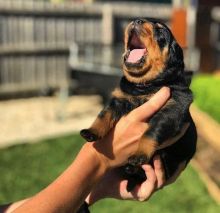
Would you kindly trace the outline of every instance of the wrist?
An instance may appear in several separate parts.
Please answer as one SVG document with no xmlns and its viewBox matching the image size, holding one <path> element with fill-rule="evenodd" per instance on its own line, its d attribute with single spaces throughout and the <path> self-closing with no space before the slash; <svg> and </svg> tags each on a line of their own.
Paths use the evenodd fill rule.
<svg viewBox="0 0 220 213">
<path fill-rule="evenodd" d="M 93 191 L 92 194 L 90 193 L 85 200 L 88 205 L 91 206 L 99 200 L 101 199 L 97 197 L 95 193 L 94 195 Z"/>
<path fill-rule="evenodd" d="M 96 165 L 98 169 L 102 176 L 103 175 L 104 175 L 109 168 L 109 165 L 107 160 L 106 157 L 104 157 L 102 153 L 98 152 L 94 146 L 94 143 L 97 143 L 95 142 L 84 143 L 82 150 L 83 149 L 92 156 L 93 162 L 92 160 L 93 165 Z"/>
<path fill-rule="evenodd" d="M 109 188 L 107 187 L 102 184 L 101 183 L 101 187 L 99 183 L 93 188 L 93 189 L 90 193 L 85 200 L 89 206 L 93 205 L 93 204 L 102 199 L 107 198 L 107 193 L 108 195 L 106 188 Z"/>
</svg>

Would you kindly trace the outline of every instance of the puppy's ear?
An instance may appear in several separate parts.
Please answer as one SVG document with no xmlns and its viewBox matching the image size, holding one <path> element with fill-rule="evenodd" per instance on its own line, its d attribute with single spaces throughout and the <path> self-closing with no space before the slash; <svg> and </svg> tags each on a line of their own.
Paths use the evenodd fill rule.
<svg viewBox="0 0 220 213">
<path fill-rule="evenodd" d="M 168 63 L 172 66 L 173 65 L 177 66 L 178 65 L 180 69 L 184 69 L 183 54 L 182 48 L 179 45 L 175 40 L 175 39 L 171 42 L 170 46 L 169 59 Z"/>
<path fill-rule="evenodd" d="M 166 71 L 162 73 L 161 77 L 169 81 L 173 79 L 179 78 L 183 78 L 184 76 L 184 66 L 183 53 L 182 49 L 175 40 L 174 37 L 170 43 L 169 48 L 169 55 L 166 66 Z"/>
</svg>

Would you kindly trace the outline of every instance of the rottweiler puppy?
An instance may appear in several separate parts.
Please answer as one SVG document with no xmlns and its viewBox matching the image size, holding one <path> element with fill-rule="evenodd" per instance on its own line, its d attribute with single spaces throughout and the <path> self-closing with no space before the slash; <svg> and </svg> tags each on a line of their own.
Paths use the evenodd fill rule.
<svg viewBox="0 0 220 213">
<path fill-rule="evenodd" d="M 112 92 L 112 97 L 110 101 L 100 113 L 90 128 L 81 130 L 80 135 L 88 141 L 95 141 L 104 137 L 114 126 L 120 118 L 145 102 L 162 87 L 167 85 L 171 90 L 171 96 L 167 103 L 156 113 L 149 120 L 149 127 L 143 136 L 140 141 L 139 149 L 136 155 L 129 158 L 127 164 L 122 169 L 124 177 L 128 180 L 127 190 L 130 191 L 138 184 L 142 182 L 147 178 L 141 166 L 143 163 L 152 163 L 152 159 L 155 154 L 159 154 L 163 163 L 165 169 L 166 179 L 170 178 L 175 172 L 180 164 L 187 164 L 195 153 L 196 147 L 197 135 L 195 126 L 189 111 L 189 107 L 193 100 L 192 93 L 189 87 L 189 82 L 185 77 L 183 56 L 183 52 L 168 27 L 164 24 L 158 21 L 149 19 L 137 19 L 129 24 L 125 31 L 124 43 L 125 49 L 123 56 L 123 76 L 121 79 L 119 87 Z"/>
</svg>

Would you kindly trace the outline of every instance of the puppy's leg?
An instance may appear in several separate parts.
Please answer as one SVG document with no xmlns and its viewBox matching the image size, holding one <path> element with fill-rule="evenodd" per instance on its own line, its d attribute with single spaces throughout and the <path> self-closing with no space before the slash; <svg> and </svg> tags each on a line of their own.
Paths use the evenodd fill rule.
<svg viewBox="0 0 220 213">
<path fill-rule="evenodd" d="M 157 143 L 151 139 L 146 137 L 147 136 L 143 136 L 140 140 L 139 145 L 138 151 L 137 151 L 136 155 L 132 156 L 128 159 L 128 163 L 126 164 L 124 168 L 125 172 L 125 176 L 124 176 L 128 181 L 127 187 L 127 191 L 130 192 L 134 189 L 136 185 L 140 184 L 147 179 L 147 178 L 144 171 L 141 166 L 142 165 L 149 162 L 150 159 L 155 152 L 156 151 Z"/>
<path fill-rule="evenodd" d="M 140 140 L 138 149 L 135 155 L 130 157 L 128 160 L 128 164 L 129 164 L 135 167 L 140 166 L 146 163 L 148 163 L 151 158 L 157 149 L 158 147 L 158 142 L 144 135 Z M 135 169 L 134 172 L 132 171 L 129 173 L 136 173 Z"/>
<path fill-rule="evenodd" d="M 109 105 L 104 108 L 100 113 L 97 118 L 89 129 L 85 129 L 80 132 L 81 136 L 90 142 L 95 141 L 102 138 L 114 127 L 116 123 L 121 117 L 129 112 L 133 109 L 135 108 L 135 106 L 127 100 L 125 99 L 113 97 L 110 102 Z"/>
<path fill-rule="evenodd" d="M 129 164 L 135 166 L 140 166 L 146 163 L 149 163 L 152 159 L 152 157 L 155 153 L 157 151 L 158 155 L 159 154 L 163 152 L 158 152 L 160 150 L 168 147 L 172 145 L 178 141 L 180 139 L 181 139 L 186 132 L 189 126 L 189 123 L 186 123 L 183 127 L 180 133 L 174 137 L 172 137 L 162 143 L 160 143 L 146 135 L 148 131 L 146 131 L 146 132 L 142 137 L 140 140 L 138 150 L 135 156 L 130 157 L 128 161 Z"/>
<path fill-rule="evenodd" d="M 174 143 L 179 136 L 182 132 L 184 133 L 188 127 L 189 125 L 189 121 L 187 113 L 185 115 L 177 110 L 173 112 L 171 108 L 166 108 L 163 110 L 159 111 L 156 115 L 152 117 L 149 123 L 149 128 L 145 134 L 147 138 L 150 138 L 157 143 L 158 148 L 164 148 Z"/>
<path fill-rule="evenodd" d="M 188 121 L 189 121 L 188 115 L 187 111 L 185 114 L 181 111 L 181 107 L 177 105 L 172 106 L 169 104 L 165 106 L 150 119 L 149 126 L 147 130 L 141 139 L 139 143 L 139 147 L 137 153 L 133 156 L 128 159 L 128 164 L 132 166 L 126 168 L 128 177 L 136 175 L 136 171 L 135 167 L 141 167 L 141 165 L 145 163 L 149 163 L 156 151 L 172 145 L 184 135 L 189 125 Z M 132 186 L 127 189 L 131 190 Z M 134 184 L 131 185 L 134 186 Z"/>
<path fill-rule="evenodd" d="M 156 150 L 164 148 L 171 145 L 176 142 L 179 138 L 183 136 L 189 126 L 190 115 L 188 110 L 183 111 L 183 106 L 178 103 L 171 98 L 164 107 L 151 117 L 148 128 L 140 140 L 138 150 L 136 154 L 129 159 L 129 164 L 136 166 L 140 165 L 149 161 L 154 154 Z M 137 160 L 136 156 L 140 156 L 137 158 L 140 160 Z"/>
<path fill-rule="evenodd" d="M 164 153 L 163 151 L 158 152 L 158 149 L 160 149 L 159 143 L 156 141 L 144 135 L 141 139 L 139 145 L 138 151 L 137 151 L 136 155 L 132 156 L 128 159 L 128 163 L 125 167 L 125 173 L 128 174 L 124 177 L 128 180 L 127 190 L 128 192 L 132 191 L 135 187 L 136 185 L 140 184 L 147 179 L 147 178 L 144 171 L 141 166 L 142 165 L 146 163 L 151 163 L 149 164 L 153 165 L 152 158 L 155 154 L 156 153 L 160 155 L 164 166 L 166 179 L 170 177 L 172 173 L 171 169 L 174 170 L 175 171 L 179 164 L 179 160 L 178 162 L 173 155 L 167 155 L 165 151 Z M 167 144 L 168 146 L 174 143 L 174 139 L 176 141 L 183 136 L 183 135 L 182 131 L 181 134 L 180 134 L 174 138 L 168 140 Z M 187 128 L 184 128 L 183 132 L 185 132 Z M 165 153 L 166 155 L 163 154 Z"/>
<path fill-rule="evenodd" d="M 89 142 L 94 141 L 95 141 L 104 137 L 110 130 L 114 125 L 116 121 L 113 117 L 112 109 L 108 108 L 107 109 L 103 109 L 99 114 L 98 116 L 89 129 L 84 129 L 80 131 L 81 136 Z"/>
</svg>

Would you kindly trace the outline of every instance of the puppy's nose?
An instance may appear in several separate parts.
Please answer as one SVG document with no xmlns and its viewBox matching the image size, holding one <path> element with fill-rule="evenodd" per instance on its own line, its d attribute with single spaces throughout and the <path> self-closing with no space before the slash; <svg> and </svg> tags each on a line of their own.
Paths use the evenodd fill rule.
<svg viewBox="0 0 220 213">
<path fill-rule="evenodd" d="M 136 19 L 134 22 L 134 24 L 139 25 L 143 24 L 145 22 L 141 19 Z"/>
</svg>

